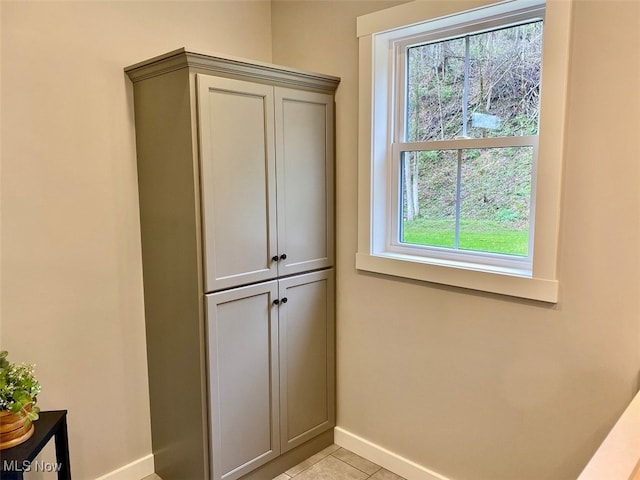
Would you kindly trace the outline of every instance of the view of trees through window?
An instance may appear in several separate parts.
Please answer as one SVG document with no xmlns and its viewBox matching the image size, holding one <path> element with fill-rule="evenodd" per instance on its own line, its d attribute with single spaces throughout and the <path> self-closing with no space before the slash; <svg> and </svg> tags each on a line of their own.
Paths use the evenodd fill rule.
<svg viewBox="0 0 640 480">
<path fill-rule="evenodd" d="M 405 142 L 434 142 L 449 140 L 533 136 L 538 135 L 538 128 L 542 40 L 542 21 L 411 47 L 407 49 Z M 436 143 L 418 151 L 404 152 L 401 164 L 402 211 L 400 241 L 405 243 L 524 256 L 528 255 L 532 171 L 534 156 L 533 146 L 475 145 L 471 142 L 457 149 L 439 149 Z"/>
</svg>

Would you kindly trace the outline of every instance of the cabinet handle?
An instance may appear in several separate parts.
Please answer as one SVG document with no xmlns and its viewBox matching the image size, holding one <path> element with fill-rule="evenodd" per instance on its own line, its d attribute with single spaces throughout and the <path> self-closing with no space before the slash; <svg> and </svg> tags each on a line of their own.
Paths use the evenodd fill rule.
<svg viewBox="0 0 640 480">
<path fill-rule="evenodd" d="M 281 300 L 281 304 L 282 303 L 284 304 L 288 302 L 288 301 L 287 297 L 285 297 Z"/>
<path fill-rule="evenodd" d="M 274 301 L 273 299 L 273 304 L 276 305 L 277 305 L 281 302 L 280 301 L 279 299 L 275 299 Z"/>
<path fill-rule="evenodd" d="M 284 260 L 288 257 L 287 256 L 286 254 L 282 254 L 280 257 L 280 260 Z"/>
<path fill-rule="evenodd" d="M 272 259 L 273 262 L 277 262 L 279 258 L 277 255 L 275 256 L 273 256 Z"/>
</svg>

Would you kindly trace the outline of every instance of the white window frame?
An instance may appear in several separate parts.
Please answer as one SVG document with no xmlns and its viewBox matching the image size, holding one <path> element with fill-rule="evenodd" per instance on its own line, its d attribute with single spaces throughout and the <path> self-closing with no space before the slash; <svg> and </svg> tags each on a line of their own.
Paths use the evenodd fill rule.
<svg viewBox="0 0 640 480">
<path fill-rule="evenodd" d="M 356 255 L 356 269 L 407 278 L 556 303 L 559 286 L 556 276 L 566 98 L 570 36 L 571 0 L 517 0 L 495 3 L 485 1 L 449 2 L 420 0 L 357 18 L 360 53 L 359 99 L 358 251 Z M 481 31 L 493 26 L 521 23 L 524 16 L 534 16 L 544 8 L 542 84 L 539 136 L 537 143 L 538 158 L 532 176 L 531 222 L 535 222 L 530 259 L 520 262 L 503 261 L 505 256 L 475 252 L 467 253 L 449 249 L 444 255 L 425 256 L 423 247 L 412 247 L 393 240 L 394 222 L 398 222 L 399 149 L 412 149 L 410 144 L 394 145 L 398 126 L 393 124 L 396 108 L 394 93 L 397 81 L 394 50 L 399 43 L 412 36 L 424 36 L 426 31 L 446 32 L 459 27 L 468 29 L 482 23 Z"/>
</svg>

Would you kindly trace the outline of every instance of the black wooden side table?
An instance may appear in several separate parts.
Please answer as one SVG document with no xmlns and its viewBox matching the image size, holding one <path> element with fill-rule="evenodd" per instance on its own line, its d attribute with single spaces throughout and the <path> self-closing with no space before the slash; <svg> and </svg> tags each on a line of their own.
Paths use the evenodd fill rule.
<svg viewBox="0 0 640 480">
<path fill-rule="evenodd" d="M 35 423 L 34 435 L 25 442 L 17 446 L 0 451 L 0 480 L 22 480 L 24 472 L 31 471 L 57 471 L 58 480 L 71 480 L 66 417 L 67 410 L 60 411 L 48 411 L 39 413 L 39 418 Z M 53 436 L 55 436 L 56 465 L 40 464 L 32 462 Z"/>
</svg>

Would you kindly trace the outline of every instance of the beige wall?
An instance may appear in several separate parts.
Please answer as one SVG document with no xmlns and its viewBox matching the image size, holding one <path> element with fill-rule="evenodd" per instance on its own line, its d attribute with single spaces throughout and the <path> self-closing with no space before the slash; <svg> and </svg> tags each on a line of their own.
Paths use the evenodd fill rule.
<svg viewBox="0 0 640 480">
<path fill-rule="evenodd" d="M 357 136 L 357 65 L 356 16 L 391 5 L 384 2 L 273 2 L 273 61 L 343 77 L 337 96 L 337 247 L 338 423 L 341 427 L 455 480 L 573 480 L 637 389 L 640 360 L 640 197 L 640 150 L 637 139 L 640 128 L 640 2 L 581 1 L 575 6 L 559 269 L 561 299 L 555 306 L 355 272 L 354 258 L 356 246 Z"/>
<path fill-rule="evenodd" d="M 1 344 L 15 361 L 35 362 L 44 389 L 39 399 L 42 409 L 68 409 L 73 476 L 77 479 L 94 478 L 151 453 L 150 435 L 135 153 L 131 84 L 122 70 L 125 66 L 184 45 L 267 61 L 271 60 L 270 2 L 1 2 L 2 224 L 2 277 Z"/>
<path fill-rule="evenodd" d="M 638 149 L 640 3 L 581 0 L 575 8 L 560 257 L 561 301 L 553 306 L 355 272 L 357 161 L 357 50 L 355 17 L 394 4 L 380 1 L 296 2 L 219 2 L 1 2 L 1 220 L 2 274 L 0 342 L 14 360 L 36 362 L 43 385 L 42 408 L 69 408 L 74 478 L 94 478 L 149 453 L 150 443 L 131 86 L 121 67 L 183 45 L 268 61 L 275 62 L 343 77 L 337 96 L 338 423 L 342 427 L 455 480 L 574 479 L 637 388 L 640 329 L 640 215 Z"/>
</svg>

